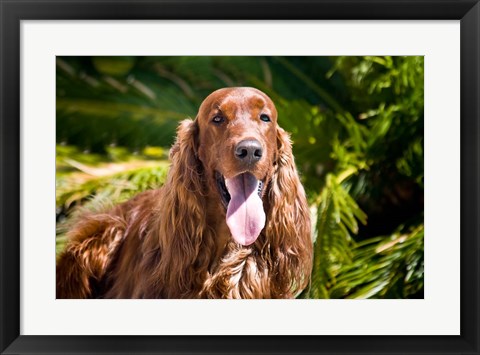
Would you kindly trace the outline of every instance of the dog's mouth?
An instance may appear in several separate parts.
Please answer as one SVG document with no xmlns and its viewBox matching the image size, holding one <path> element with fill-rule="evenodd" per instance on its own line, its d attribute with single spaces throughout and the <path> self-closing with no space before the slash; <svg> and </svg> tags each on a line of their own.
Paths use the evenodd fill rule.
<svg viewBox="0 0 480 355">
<path fill-rule="evenodd" d="M 231 199 L 231 196 L 225 182 L 225 178 L 223 175 L 216 171 L 215 176 L 217 184 L 220 194 L 222 203 L 227 210 L 228 206 L 228 205 Z M 257 192 L 260 198 L 263 196 L 263 192 L 265 183 L 261 180 L 257 180 L 258 182 L 257 188 Z M 253 176 L 251 173 L 246 172 L 236 176 L 235 178 L 239 177 L 245 174 L 249 174 Z"/>
<path fill-rule="evenodd" d="M 262 196 L 265 183 L 261 180 L 259 180 L 252 174 L 248 172 L 239 174 L 232 178 L 226 178 L 218 172 L 216 172 L 216 179 L 222 202 L 227 210 L 226 217 L 226 221 L 233 238 L 239 243 L 246 246 L 255 242 L 264 226 L 266 218 L 261 197 Z"/>
</svg>

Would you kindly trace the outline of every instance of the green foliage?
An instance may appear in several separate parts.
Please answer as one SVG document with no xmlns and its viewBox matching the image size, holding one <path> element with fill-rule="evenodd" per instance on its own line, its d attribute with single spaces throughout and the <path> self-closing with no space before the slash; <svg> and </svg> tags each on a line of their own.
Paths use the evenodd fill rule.
<svg viewBox="0 0 480 355">
<path fill-rule="evenodd" d="M 68 229 L 70 219 L 75 216 L 76 207 L 82 206 L 79 212 L 86 209 L 98 211 L 110 206 L 114 203 L 120 203 L 127 200 L 142 191 L 158 187 L 164 183 L 168 171 L 169 161 L 134 160 L 131 155 L 124 154 L 120 155 L 125 161 L 113 163 L 100 163 L 101 157 L 95 154 L 81 154 L 73 147 L 57 147 L 56 209 L 57 211 L 56 252 L 62 251 L 66 241 L 65 233 Z M 158 149 L 151 149 L 153 153 L 159 153 Z M 72 159 L 78 157 L 78 161 Z M 71 157 L 67 158 L 70 152 Z M 114 157 L 118 159 L 119 155 Z"/>
<path fill-rule="evenodd" d="M 57 179 L 56 192 L 56 200 L 57 206 L 63 206 L 68 208 L 72 203 L 84 200 L 93 195 L 105 195 L 117 202 L 122 202 L 139 192 L 154 188 L 162 185 L 165 179 L 168 169 L 166 164 L 154 164 L 146 164 L 139 167 L 129 168 L 123 171 L 103 176 L 86 176 L 83 174 L 70 174 L 66 177 Z"/>
<path fill-rule="evenodd" d="M 57 192 L 58 250 L 62 249 L 62 234 L 75 206 L 100 204 L 101 200 L 122 201 L 139 192 L 163 182 L 167 169 L 167 151 L 173 141 L 178 120 L 188 117 L 195 117 L 199 104 L 213 90 L 227 86 L 254 86 L 266 92 L 275 102 L 279 115 L 279 124 L 292 134 L 296 162 L 311 205 L 314 226 L 315 252 L 311 286 L 300 295 L 307 298 L 402 298 L 423 296 L 423 187 L 424 155 L 423 87 L 424 57 L 350 56 L 346 57 L 57 57 Z"/>
<path fill-rule="evenodd" d="M 349 194 L 341 184 L 342 180 L 347 176 L 337 177 L 332 174 L 328 174 L 326 178 L 326 184 L 315 204 L 318 208 L 316 215 L 314 262 L 312 276 L 312 285 L 308 295 L 312 298 L 329 298 L 329 291 L 330 285 L 334 280 L 339 267 L 346 264 L 350 264 L 352 259 L 352 254 L 351 249 L 354 242 L 352 235 L 358 233 L 358 225 L 357 220 L 366 223 L 366 216 Z"/>
<path fill-rule="evenodd" d="M 132 155 L 123 148 L 109 147 L 107 157 L 95 154 L 80 153 L 77 148 L 70 146 L 57 146 L 56 167 L 56 208 L 68 210 L 72 204 L 82 203 L 91 196 L 98 195 L 104 195 L 116 202 L 121 202 L 144 190 L 157 187 L 163 184 L 168 168 L 168 162 L 164 160 L 155 161 L 144 159 L 152 154 L 156 157 L 164 157 L 162 148 L 148 147 L 143 151 L 150 155 Z M 113 162 L 105 162 L 106 158 Z"/>
<path fill-rule="evenodd" d="M 407 298 L 422 291 L 423 297 L 424 251 L 424 225 L 419 225 L 406 232 L 402 233 L 402 227 L 396 232 L 390 236 L 371 238 L 355 246 L 352 251 L 352 262 L 342 264 L 342 267 L 336 270 L 335 281 L 329 291 L 330 297 L 335 298 Z"/>
</svg>

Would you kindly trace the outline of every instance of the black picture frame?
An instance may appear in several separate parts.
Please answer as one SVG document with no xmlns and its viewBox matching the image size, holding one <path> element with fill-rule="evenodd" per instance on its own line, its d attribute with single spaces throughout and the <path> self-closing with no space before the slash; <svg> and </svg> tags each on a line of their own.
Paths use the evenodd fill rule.
<svg viewBox="0 0 480 355">
<path fill-rule="evenodd" d="M 104 354 L 108 353 L 125 354 L 187 354 L 194 353 L 267 354 L 302 353 L 367 354 L 390 353 L 479 354 L 480 349 L 479 304 L 479 210 L 479 160 L 480 44 L 480 5 L 477 0 L 328 0 L 227 1 L 215 0 L 184 0 L 106 1 L 0 0 L 1 35 L 0 48 L 1 57 L 0 182 L 0 253 L 0 298 L 0 350 L 2 354 Z M 190 336 L 20 336 L 20 150 L 20 21 L 25 20 L 81 20 L 96 20 L 123 19 L 220 19 L 227 20 L 250 19 L 324 19 L 393 20 L 402 19 L 443 20 L 454 19 L 461 22 L 461 335 L 455 336 Z"/>
</svg>

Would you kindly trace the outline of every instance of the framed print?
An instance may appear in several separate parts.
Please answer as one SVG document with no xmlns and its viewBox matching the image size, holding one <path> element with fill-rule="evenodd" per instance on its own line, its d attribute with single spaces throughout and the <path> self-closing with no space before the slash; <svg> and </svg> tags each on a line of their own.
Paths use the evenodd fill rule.
<svg viewBox="0 0 480 355">
<path fill-rule="evenodd" d="M 479 354 L 478 156 L 480 8 L 478 1 L 303 1 L 220 2 L 190 1 L 112 2 L 1 1 L 2 29 L 1 198 L 1 352 L 7 354 L 40 353 L 424 353 Z"/>
</svg>

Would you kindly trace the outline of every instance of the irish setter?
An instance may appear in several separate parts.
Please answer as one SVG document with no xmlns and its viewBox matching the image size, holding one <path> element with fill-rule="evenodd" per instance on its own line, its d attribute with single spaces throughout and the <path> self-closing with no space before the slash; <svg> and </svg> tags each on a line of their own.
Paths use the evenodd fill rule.
<svg viewBox="0 0 480 355">
<path fill-rule="evenodd" d="M 289 136 L 277 123 L 277 111 L 271 99 L 265 93 L 253 88 L 224 88 L 211 93 L 202 103 L 195 120 L 184 120 L 178 128 L 176 141 L 169 153 L 172 163 L 165 185 L 159 189 L 143 192 L 132 199 L 105 212 L 83 215 L 69 233 L 69 244 L 57 260 L 56 277 L 56 298 L 292 298 L 308 285 L 312 264 L 312 252 L 311 228 L 308 204 L 294 164 Z"/>
</svg>

